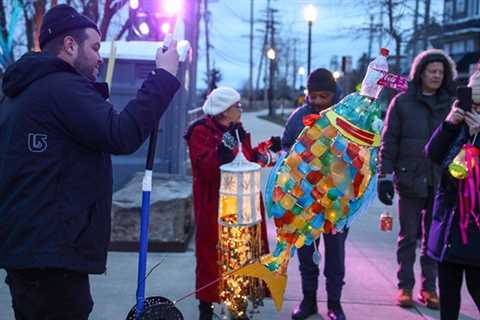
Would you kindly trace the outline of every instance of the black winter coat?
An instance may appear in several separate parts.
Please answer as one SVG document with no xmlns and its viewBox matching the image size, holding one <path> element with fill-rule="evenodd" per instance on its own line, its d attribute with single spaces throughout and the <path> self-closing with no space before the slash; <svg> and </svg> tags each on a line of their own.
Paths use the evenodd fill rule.
<svg viewBox="0 0 480 320">
<path fill-rule="evenodd" d="M 0 268 L 60 268 L 89 273 L 104 273 L 106 265 L 106 257 L 110 234 L 110 215 L 112 196 L 112 171 L 110 154 L 128 154 L 134 152 L 146 139 L 165 110 L 180 85 L 177 79 L 164 70 L 158 69 L 145 80 L 135 99 L 131 100 L 122 112 L 118 113 L 106 99 L 107 87 L 89 81 L 63 60 L 46 53 L 28 53 L 7 69 L 3 84 L 4 98 L 0 107 Z"/>
<path fill-rule="evenodd" d="M 458 198 L 458 181 L 449 174 L 448 166 L 461 149 L 461 148 L 469 139 L 468 131 L 465 126 L 454 126 L 444 121 L 434 133 L 427 145 L 425 149 L 426 155 L 434 162 L 441 166 L 443 171 L 441 182 L 434 202 L 432 222 L 430 229 L 428 243 L 428 255 L 439 262 L 446 261 L 459 264 L 474 266 L 480 266 L 480 231 L 476 225 L 472 218 L 468 227 L 468 243 L 464 245 L 461 240 L 459 227 Z M 475 142 L 477 147 L 480 147 L 480 141 L 478 138 Z"/>
<path fill-rule="evenodd" d="M 385 174 L 394 173 L 394 179 L 395 187 L 400 196 L 415 197 L 427 197 L 429 190 L 439 184 L 441 168 L 434 164 L 424 156 L 423 150 L 435 128 L 444 120 L 450 109 L 453 98 L 445 91 L 441 91 L 431 99 L 419 93 L 410 82 L 408 91 L 397 95 L 390 104 L 386 116 L 379 156 L 378 167 L 379 172 Z"/>
</svg>

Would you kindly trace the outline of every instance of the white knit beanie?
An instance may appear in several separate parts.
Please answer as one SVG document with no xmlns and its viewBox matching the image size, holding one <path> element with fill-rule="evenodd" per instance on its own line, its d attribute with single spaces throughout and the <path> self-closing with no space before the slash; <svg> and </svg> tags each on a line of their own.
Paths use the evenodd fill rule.
<svg viewBox="0 0 480 320">
<path fill-rule="evenodd" d="M 223 112 L 236 103 L 240 101 L 240 94 L 235 89 L 228 87 L 218 87 L 211 92 L 208 96 L 202 107 L 203 110 L 206 114 L 214 116 L 219 114 Z"/>
<path fill-rule="evenodd" d="M 480 104 L 480 71 L 478 70 L 471 75 L 469 81 L 468 86 L 472 88 L 472 101 L 476 104 Z"/>
</svg>

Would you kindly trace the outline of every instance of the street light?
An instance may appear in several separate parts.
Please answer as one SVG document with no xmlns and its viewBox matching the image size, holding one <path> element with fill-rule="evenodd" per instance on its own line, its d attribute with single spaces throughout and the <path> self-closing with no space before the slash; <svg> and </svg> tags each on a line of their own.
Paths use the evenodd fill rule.
<svg viewBox="0 0 480 320">
<path fill-rule="evenodd" d="M 308 55 L 307 62 L 308 62 L 307 66 L 307 70 L 308 74 L 310 74 L 311 68 L 311 41 L 312 25 L 315 20 L 316 20 L 317 16 L 317 10 L 311 3 L 304 8 L 304 17 L 305 19 L 308 23 Z"/>
<path fill-rule="evenodd" d="M 333 74 L 334 79 L 337 80 L 342 76 L 342 72 L 338 71 L 334 71 Z"/>
<path fill-rule="evenodd" d="M 304 67 L 302 66 L 300 67 L 299 67 L 297 72 L 300 77 L 300 83 L 301 83 L 300 87 L 302 87 L 304 84 L 304 77 L 306 73 L 306 71 Z"/>
<path fill-rule="evenodd" d="M 276 56 L 276 53 L 274 49 L 272 48 L 271 48 L 267 50 L 267 58 L 271 60 L 275 60 Z"/>
<path fill-rule="evenodd" d="M 273 99 L 273 92 L 274 80 L 275 64 L 276 52 L 274 48 L 269 48 L 266 53 L 267 57 L 270 61 L 269 68 L 269 84 L 267 96 L 268 101 L 268 115 L 273 117 L 274 113 L 273 104 L 272 105 Z"/>
</svg>

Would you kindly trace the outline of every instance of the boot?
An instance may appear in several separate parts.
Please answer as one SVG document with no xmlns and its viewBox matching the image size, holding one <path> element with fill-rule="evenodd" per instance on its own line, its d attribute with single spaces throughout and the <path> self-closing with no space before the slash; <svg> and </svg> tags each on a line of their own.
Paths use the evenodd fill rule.
<svg viewBox="0 0 480 320">
<path fill-rule="evenodd" d="M 200 314 L 199 316 L 199 320 L 212 320 L 213 318 L 213 307 L 212 303 L 201 301 L 200 300 L 199 307 Z"/>
<path fill-rule="evenodd" d="M 302 320 L 306 319 L 310 316 L 316 314 L 317 314 L 317 306 L 316 291 L 305 291 L 303 294 L 303 299 L 298 307 L 293 311 L 292 315 L 292 319 L 295 320 Z"/>
<path fill-rule="evenodd" d="M 328 300 L 327 305 L 328 310 L 327 315 L 330 320 L 346 320 L 346 317 L 342 308 L 340 301 L 329 301 Z"/>
<path fill-rule="evenodd" d="M 399 293 L 397 299 L 397 305 L 403 308 L 410 308 L 414 307 L 414 302 L 412 296 L 412 289 L 399 289 Z"/>
</svg>

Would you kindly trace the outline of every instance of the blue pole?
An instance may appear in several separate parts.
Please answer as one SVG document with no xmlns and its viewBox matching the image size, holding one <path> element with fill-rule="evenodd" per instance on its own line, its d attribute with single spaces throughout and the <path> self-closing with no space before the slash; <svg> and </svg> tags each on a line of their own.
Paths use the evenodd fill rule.
<svg viewBox="0 0 480 320">
<path fill-rule="evenodd" d="M 138 266 L 137 287 L 136 296 L 137 301 L 136 306 L 136 319 L 139 319 L 142 313 L 143 313 L 145 297 L 145 285 L 146 263 L 147 259 L 148 239 L 149 212 L 150 208 L 150 197 L 151 191 L 143 190 L 142 195 L 142 208 L 141 215 L 140 238 L 139 263 Z M 144 182 L 147 178 L 148 174 L 146 169 L 145 173 Z M 151 176 L 152 172 L 150 170 L 150 186 L 151 184 Z"/>
<path fill-rule="evenodd" d="M 140 236 L 140 244 L 137 281 L 136 304 L 136 311 L 135 318 L 139 320 L 144 310 L 145 292 L 145 279 L 148 244 L 148 229 L 149 223 L 150 201 L 150 196 L 152 188 L 152 173 L 158 130 L 158 122 L 157 122 L 150 136 L 149 144 L 146 163 L 146 167 L 142 184 L 142 208 L 141 213 Z"/>
</svg>

